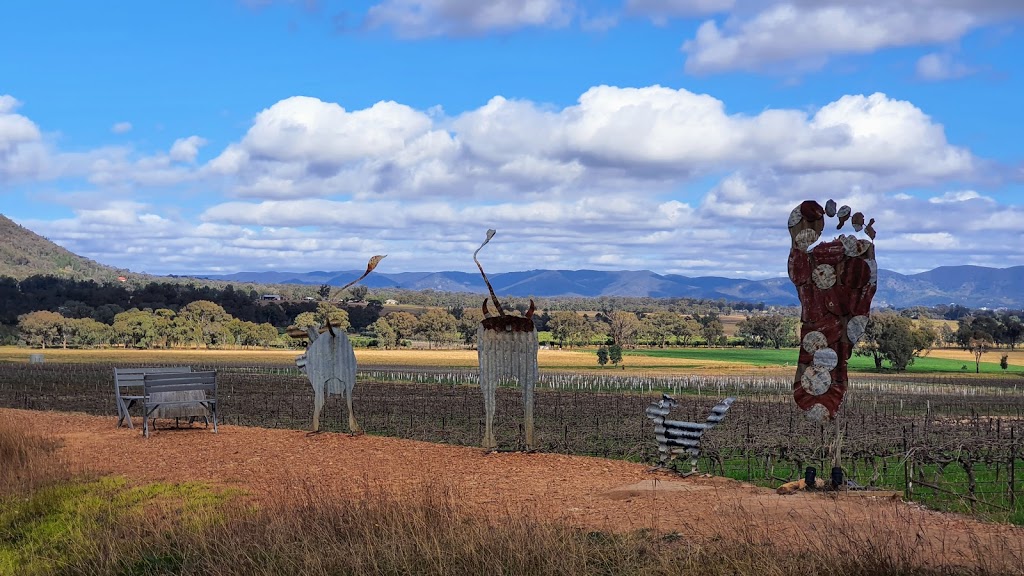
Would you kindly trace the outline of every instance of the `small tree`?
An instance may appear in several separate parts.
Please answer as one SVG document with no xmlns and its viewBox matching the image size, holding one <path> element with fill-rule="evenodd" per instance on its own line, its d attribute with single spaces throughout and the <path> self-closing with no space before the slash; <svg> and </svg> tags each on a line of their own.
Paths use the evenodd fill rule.
<svg viewBox="0 0 1024 576">
<path fill-rule="evenodd" d="M 603 367 L 608 363 L 609 359 L 609 352 L 608 347 L 602 346 L 598 348 L 596 353 L 597 357 L 598 364 Z"/>
<path fill-rule="evenodd" d="M 608 355 L 609 359 L 613 365 L 618 365 L 622 362 L 623 358 L 622 353 L 622 347 L 617 343 L 608 347 Z"/>
<path fill-rule="evenodd" d="M 991 338 L 988 334 L 976 333 L 974 337 L 969 342 L 969 348 L 975 357 L 976 367 L 976 373 L 980 373 L 980 362 L 981 356 L 989 350 L 993 343 Z"/>
<path fill-rule="evenodd" d="M 320 300 L 325 301 L 329 300 L 332 288 L 329 284 L 323 284 L 318 287 L 317 292 Z"/>
<path fill-rule="evenodd" d="M 1003 354 L 1000 359 L 1000 366 L 1004 371 L 1008 369 L 1008 354 Z"/>
</svg>

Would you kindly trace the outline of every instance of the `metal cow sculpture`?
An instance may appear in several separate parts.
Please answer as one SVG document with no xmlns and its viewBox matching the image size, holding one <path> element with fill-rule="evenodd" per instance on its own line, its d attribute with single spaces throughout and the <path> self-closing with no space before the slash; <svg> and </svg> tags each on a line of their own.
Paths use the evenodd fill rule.
<svg viewBox="0 0 1024 576">
<path fill-rule="evenodd" d="M 859 212 L 852 214 L 849 206 L 836 207 L 836 203 L 830 199 L 823 208 L 818 202 L 807 200 L 792 210 L 788 224 L 792 242 L 788 264 L 789 276 L 796 288 L 801 305 L 801 347 L 793 387 L 795 403 L 814 421 L 835 417 L 841 406 L 848 384 L 847 363 L 867 326 L 872 299 L 877 287 L 877 267 L 875 256 L 873 218 L 865 225 L 865 216 Z M 817 244 L 824 228 L 824 217 L 838 216 L 840 230 L 849 219 L 855 232 L 864 231 L 869 239 L 861 239 L 852 235 L 841 235 L 830 241 Z"/>
<path fill-rule="evenodd" d="M 296 338 L 309 336 L 309 343 L 305 353 L 295 359 L 296 365 L 310 379 L 314 392 L 314 409 L 311 430 L 315 433 L 320 431 L 320 417 L 327 395 L 345 394 L 348 413 L 348 426 L 351 433 L 357 434 L 362 432 L 353 412 L 352 394 L 356 380 L 357 365 L 353 349 L 345 332 L 334 328 L 328 319 L 325 327 L 320 329 L 309 327 L 304 331 L 296 328 L 288 333 Z M 340 289 L 344 290 L 367 276 L 386 255 L 379 255 L 371 258 L 364 274 Z"/>
<path fill-rule="evenodd" d="M 485 405 L 485 431 L 482 445 L 485 449 L 492 450 L 497 448 L 492 427 L 496 404 L 496 388 L 502 379 L 515 378 L 523 390 L 525 444 L 527 450 L 534 449 L 533 394 L 538 375 L 538 338 L 532 317 L 536 308 L 532 300 L 524 317 L 506 315 L 492 288 L 477 258 L 477 254 L 495 234 L 495 230 L 490 229 L 484 242 L 474 253 L 473 257 L 482 275 L 498 314 L 494 317 L 489 311 L 487 298 L 483 300 L 482 309 L 485 317 L 477 329 L 478 356 L 480 369 L 480 383 Z"/>
<path fill-rule="evenodd" d="M 728 397 L 712 408 L 711 413 L 703 423 L 686 422 L 666 419 L 672 409 L 678 405 L 675 399 L 664 393 L 659 401 L 651 404 L 645 411 L 647 417 L 653 421 L 657 440 L 659 445 L 659 467 L 665 467 L 679 455 L 686 454 L 690 456 L 691 469 L 687 476 L 696 472 L 696 465 L 700 452 L 702 435 L 708 430 L 720 423 L 735 400 L 735 397 Z"/>
</svg>

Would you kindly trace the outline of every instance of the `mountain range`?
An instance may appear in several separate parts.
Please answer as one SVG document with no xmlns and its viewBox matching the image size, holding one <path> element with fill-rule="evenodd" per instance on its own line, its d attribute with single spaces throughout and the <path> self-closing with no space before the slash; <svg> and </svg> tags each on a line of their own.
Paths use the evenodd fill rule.
<svg viewBox="0 0 1024 576">
<path fill-rule="evenodd" d="M 489 279 L 499 295 L 546 297 L 566 296 L 587 297 L 616 296 L 665 298 L 678 297 L 760 302 L 770 305 L 797 305 L 798 301 L 793 287 L 787 277 L 757 280 L 716 277 L 690 277 L 649 271 L 532 270 L 490 274 Z M 944 266 L 925 272 L 907 275 L 884 269 L 879 269 L 879 288 L 874 300 L 875 306 L 904 308 L 919 305 L 958 304 L 972 308 L 1024 308 L 1024 266 L 993 268 L 974 266 Z M 22 279 L 36 273 L 75 279 L 109 282 L 124 278 L 133 284 L 151 281 L 167 281 L 168 277 L 139 274 L 101 264 L 77 255 L 0 215 L 0 275 Z M 391 272 L 377 270 L 361 282 L 369 288 L 397 288 L 417 291 L 424 290 L 485 293 L 486 288 L 479 274 L 455 271 L 441 272 Z M 296 284 L 341 286 L 361 275 L 362 270 L 303 272 L 242 272 L 225 275 L 195 275 L 199 280 L 270 285 Z"/>
<path fill-rule="evenodd" d="M 545 297 L 567 296 L 586 297 L 617 296 L 666 298 L 679 297 L 761 302 L 770 305 L 799 305 L 793 286 L 787 277 L 757 280 L 716 277 L 690 277 L 672 274 L 662 275 L 648 270 L 630 271 L 563 270 L 531 270 L 527 271 L 490 274 L 489 279 L 496 292 L 503 295 Z M 920 305 L 958 304 L 972 308 L 1024 308 L 1024 266 L 993 268 L 974 266 L 944 266 L 922 273 L 907 275 L 884 269 L 879 270 L 879 288 L 874 300 L 875 306 L 903 308 Z M 485 293 L 486 288 L 479 274 L 453 271 L 443 272 L 410 272 L 390 273 L 377 271 L 361 282 L 369 288 L 386 288 Z M 223 281 L 286 284 L 292 283 L 340 286 L 359 276 L 362 270 L 299 272 L 248 272 L 204 277 Z"/>
</svg>

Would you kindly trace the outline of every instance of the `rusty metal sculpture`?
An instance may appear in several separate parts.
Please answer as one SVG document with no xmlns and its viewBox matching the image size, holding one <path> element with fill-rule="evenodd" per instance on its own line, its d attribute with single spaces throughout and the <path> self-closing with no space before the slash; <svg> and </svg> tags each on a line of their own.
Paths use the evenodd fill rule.
<svg viewBox="0 0 1024 576">
<path fill-rule="evenodd" d="M 721 422 L 736 398 L 728 397 L 712 408 L 711 413 L 703 423 L 686 422 L 666 419 L 672 409 L 678 405 L 675 399 L 666 394 L 662 394 L 662 398 L 646 408 L 645 415 L 654 422 L 656 436 L 659 446 L 659 467 L 666 467 L 680 455 L 689 455 L 691 468 L 684 476 L 690 475 L 696 472 L 696 464 L 700 454 L 702 435 Z"/>
<path fill-rule="evenodd" d="M 533 394 L 538 375 L 538 338 L 532 317 L 535 310 L 534 302 L 530 300 L 530 305 L 525 317 L 506 315 L 477 257 L 478 252 L 494 237 L 495 230 L 489 229 L 485 240 L 472 256 L 481 273 L 498 314 L 494 317 L 489 311 L 487 298 L 483 300 L 482 309 L 485 317 L 477 329 L 477 340 L 481 390 L 484 396 L 485 412 L 485 431 L 482 445 L 485 449 L 494 450 L 497 446 L 492 427 L 496 404 L 496 388 L 502 379 L 516 379 L 523 390 L 525 445 L 527 450 L 534 449 Z"/>
<path fill-rule="evenodd" d="M 865 216 L 859 212 L 851 214 L 850 206 L 836 207 L 836 203 L 830 199 L 823 208 L 817 201 L 807 200 L 796 207 L 789 216 L 788 226 L 792 241 L 788 265 L 789 276 L 796 288 L 801 305 L 801 345 L 793 389 L 796 403 L 813 421 L 836 417 L 848 386 L 847 363 L 857 343 L 863 335 L 868 321 L 872 298 L 877 288 L 877 267 L 875 259 L 873 218 L 865 225 Z M 864 231 L 869 239 L 858 238 L 852 234 L 839 236 L 831 241 L 816 244 L 823 231 L 826 217 L 838 216 L 838 230 L 849 220 L 856 232 Z"/>
<path fill-rule="evenodd" d="M 312 433 L 320 432 L 320 416 L 327 394 L 345 394 L 348 412 L 348 426 L 351 433 L 356 434 L 363 432 L 354 416 L 352 398 L 356 377 L 357 366 L 354 352 L 347 336 L 343 330 L 335 330 L 328 319 L 325 326 L 321 328 L 309 327 L 305 330 L 296 328 L 288 332 L 290 336 L 297 338 L 309 337 L 309 343 L 304 354 L 296 358 L 295 362 L 301 371 L 308 376 L 314 391 L 314 409 L 312 423 Z M 365 274 L 340 289 L 346 289 L 369 275 L 377 265 L 386 255 L 378 255 L 370 258 Z"/>
</svg>

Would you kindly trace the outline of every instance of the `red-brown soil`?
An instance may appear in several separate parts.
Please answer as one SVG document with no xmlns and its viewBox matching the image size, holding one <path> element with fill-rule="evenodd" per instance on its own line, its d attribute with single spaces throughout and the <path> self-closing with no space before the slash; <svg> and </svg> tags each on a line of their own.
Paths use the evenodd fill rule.
<svg viewBox="0 0 1024 576">
<path fill-rule="evenodd" d="M 880 547 L 896 547 L 924 562 L 970 564 L 985 562 L 1024 573 L 1024 529 L 931 511 L 891 496 L 878 498 L 852 493 L 804 493 L 782 496 L 771 490 L 724 478 L 696 476 L 683 478 L 638 464 L 598 458 L 539 453 L 486 453 L 480 449 L 373 436 L 330 433 L 310 435 L 303 431 L 221 426 L 217 435 L 199 425 L 177 429 L 166 421 L 146 440 L 138 429 L 115 428 L 116 418 L 70 413 L 0 409 L 0 416 L 27 430 L 62 438 L 64 454 L 74 463 L 101 474 L 120 474 L 134 481 L 195 481 L 240 488 L 257 498 L 312 485 L 355 497 L 370 491 L 386 491 L 400 497 L 427 486 L 448 488 L 473 507 L 495 515 L 523 512 L 589 529 L 619 531 L 646 529 L 677 533 L 686 539 L 731 538 L 779 547 L 821 547 L 843 539 Z"/>
</svg>

